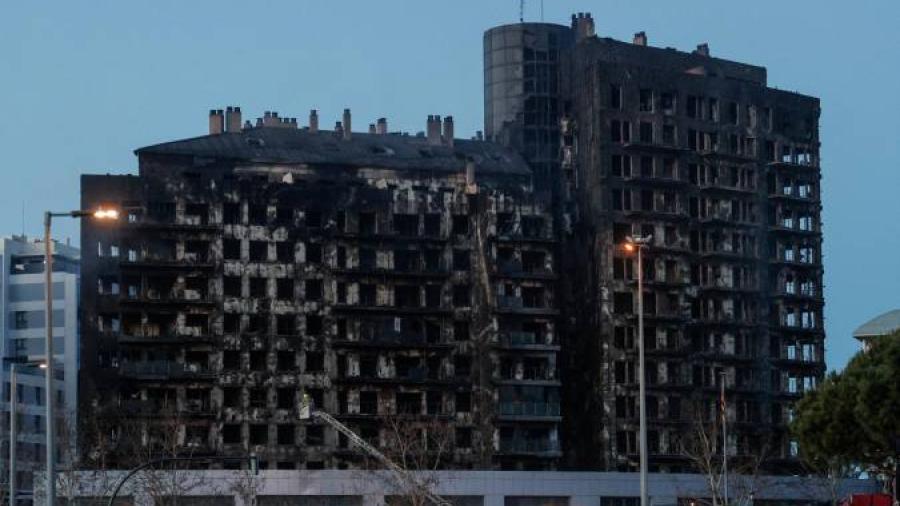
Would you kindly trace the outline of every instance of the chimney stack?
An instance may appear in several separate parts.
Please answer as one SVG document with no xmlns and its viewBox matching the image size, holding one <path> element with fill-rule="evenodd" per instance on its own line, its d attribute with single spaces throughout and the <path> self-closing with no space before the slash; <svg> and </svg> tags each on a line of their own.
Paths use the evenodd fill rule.
<svg viewBox="0 0 900 506">
<path fill-rule="evenodd" d="M 470 195 L 478 193 L 478 188 L 477 184 L 475 180 L 475 165 L 474 161 L 470 159 L 466 162 L 465 173 L 465 177 L 466 193 Z"/>
<path fill-rule="evenodd" d="M 334 131 L 337 136 L 342 137 L 343 137 L 344 133 L 344 130 L 341 121 L 336 121 Z"/>
<path fill-rule="evenodd" d="M 575 38 L 576 42 L 595 35 L 595 30 L 594 21 L 590 13 L 578 13 L 577 15 L 573 14 L 572 17 L 572 29 L 575 33 Z"/>
<path fill-rule="evenodd" d="M 483 131 L 479 130 L 477 131 L 476 132 L 476 140 L 481 141 L 485 140 L 484 139 L 484 136 Z"/>
<path fill-rule="evenodd" d="M 368 132 L 370 134 L 376 134 L 376 127 L 374 123 L 370 123 L 369 125 Z"/>
<path fill-rule="evenodd" d="M 633 40 L 633 44 L 641 46 L 648 46 L 648 39 L 646 33 L 643 31 L 635 33 Z"/>
<path fill-rule="evenodd" d="M 428 117 L 426 130 L 427 142 L 430 145 L 441 145 L 441 117 L 438 115 L 429 115 Z"/>
<path fill-rule="evenodd" d="M 242 124 L 241 111 L 240 107 L 234 106 L 228 106 L 225 113 L 225 132 L 240 132 Z"/>
<path fill-rule="evenodd" d="M 377 119 L 376 126 L 376 133 L 380 135 L 387 135 L 387 122 L 386 118 L 382 117 Z"/>
<path fill-rule="evenodd" d="M 348 141 L 351 137 L 352 132 L 351 127 L 351 113 L 349 108 L 345 108 L 343 114 L 343 139 Z"/>
<path fill-rule="evenodd" d="M 211 109 L 209 112 L 209 135 L 215 135 L 223 133 L 224 129 L 224 115 L 222 110 Z"/>
<path fill-rule="evenodd" d="M 319 124 L 318 117 L 316 109 L 311 109 L 309 116 L 309 131 L 312 133 L 317 133 L 319 128 Z"/>
<path fill-rule="evenodd" d="M 454 143 L 454 125 L 452 116 L 445 116 L 443 124 L 443 139 L 445 144 L 450 147 L 453 147 Z"/>
<path fill-rule="evenodd" d="M 697 45 L 697 49 L 693 52 L 696 54 L 703 56 L 709 57 L 710 55 L 709 47 L 708 43 L 702 43 Z"/>
</svg>

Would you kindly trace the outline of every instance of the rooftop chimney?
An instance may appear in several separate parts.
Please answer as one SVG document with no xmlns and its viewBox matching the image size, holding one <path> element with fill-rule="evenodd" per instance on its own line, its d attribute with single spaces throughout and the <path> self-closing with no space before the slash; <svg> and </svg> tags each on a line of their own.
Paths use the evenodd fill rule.
<svg viewBox="0 0 900 506">
<path fill-rule="evenodd" d="M 240 107 L 234 106 L 230 106 L 226 108 L 225 119 L 225 130 L 228 132 L 240 132 L 242 124 L 242 115 Z"/>
<path fill-rule="evenodd" d="M 575 33 L 575 38 L 576 42 L 595 35 L 594 21 L 592 18 L 590 13 L 578 13 L 577 15 L 573 14 L 572 17 L 572 28 Z"/>
<path fill-rule="evenodd" d="M 382 117 L 377 119 L 376 126 L 376 133 L 380 135 L 387 135 L 387 122 L 386 118 Z"/>
<path fill-rule="evenodd" d="M 345 108 L 343 114 L 343 139 L 348 141 L 351 137 L 352 132 L 351 127 L 351 113 L 349 108 Z"/>
<path fill-rule="evenodd" d="M 444 143 L 449 147 L 453 147 L 454 143 L 454 125 L 452 116 L 445 116 L 443 123 L 443 134 L 442 134 Z"/>
<path fill-rule="evenodd" d="M 336 121 L 335 127 L 334 131 L 336 135 L 343 137 L 344 133 L 344 130 L 341 121 Z"/>
<path fill-rule="evenodd" d="M 309 131 L 312 133 L 318 133 L 319 125 L 317 111 L 318 110 L 312 109 L 309 115 Z"/>
<path fill-rule="evenodd" d="M 368 133 L 371 134 L 376 134 L 376 127 L 374 123 L 370 123 L 369 126 Z"/>
<path fill-rule="evenodd" d="M 479 130 L 477 131 L 476 132 L 476 140 L 481 141 L 485 140 L 484 139 L 484 136 L 483 131 Z"/>
<path fill-rule="evenodd" d="M 426 131 L 428 145 L 441 145 L 441 117 L 438 115 L 429 115 L 428 118 Z"/>
<path fill-rule="evenodd" d="M 641 46 L 648 46 L 648 39 L 646 33 L 642 31 L 635 33 L 633 40 L 633 44 Z"/>
<path fill-rule="evenodd" d="M 209 135 L 215 135 L 223 133 L 224 129 L 224 115 L 222 110 L 217 110 L 213 109 L 209 111 Z"/>
<path fill-rule="evenodd" d="M 696 54 L 707 57 L 710 56 L 709 46 L 708 43 L 702 43 L 697 45 L 697 49 L 693 52 Z"/>
</svg>

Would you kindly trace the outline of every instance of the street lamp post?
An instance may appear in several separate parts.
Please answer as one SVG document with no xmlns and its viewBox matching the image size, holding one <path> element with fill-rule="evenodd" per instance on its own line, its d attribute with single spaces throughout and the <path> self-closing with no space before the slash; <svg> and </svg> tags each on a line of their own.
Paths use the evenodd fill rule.
<svg viewBox="0 0 900 506">
<path fill-rule="evenodd" d="M 92 211 L 86 210 L 78 210 L 61 213 L 56 213 L 48 211 L 44 212 L 45 276 L 45 318 L 46 336 L 45 340 L 46 368 L 45 384 L 46 420 L 46 505 L 55 506 L 55 449 L 54 392 L 53 383 L 54 379 L 53 362 L 53 313 L 52 257 L 53 249 L 51 238 L 52 217 L 65 217 L 80 218 L 91 217 L 98 220 L 118 220 L 118 211 L 114 209 L 106 209 L 100 208 Z"/>
<path fill-rule="evenodd" d="M 639 404 L 639 436 L 640 478 L 640 506 L 649 506 L 648 491 L 648 457 L 646 425 L 646 389 L 643 302 L 643 278 L 642 251 L 649 246 L 653 235 L 627 237 L 623 248 L 628 252 L 635 252 L 637 257 L 637 286 L 638 294 L 637 299 L 638 321 L 638 356 Z"/>
</svg>

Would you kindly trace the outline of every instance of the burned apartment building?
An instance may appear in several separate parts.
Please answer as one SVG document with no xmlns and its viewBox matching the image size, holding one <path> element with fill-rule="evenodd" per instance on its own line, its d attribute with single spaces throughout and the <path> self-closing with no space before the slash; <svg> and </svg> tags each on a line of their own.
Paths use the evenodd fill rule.
<svg viewBox="0 0 900 506">
<path fill-rule="evenodd" d="M 765 68 L 714 58 L 705 43 L 690 53 L 650 46 L 643 31 L 629 43 L 596 36 L 591 14 L 577 14 L 569 26 L 530 22 L 497 27 L 484 33 L 486 139 L 511 145 L 544 170 L 536 173 L 554 186 L 554 217 L 560 236 L 559 293 L 565 465 L 581 469 L 635 470 L 638 464 L 638 403 L 636 335 L 636 264 L 620 247 L 628 236 L 653 236 L 643 264 L 648 430 L 650 470 L 673 471 L 691 468 L 690 447 L 698 432 L 717 423 L 717 391 L 724 377 L 729 425 L 728 451 L 736 465 L 761 459 L 769 471 L 797 470 L 797 447 L 786 432 L 794 401 L 823 378 L 824 361 L 818 99 L 768 87 Z"/>
<path fill-rule="evenodd" d="M 427 432 L 450 443 L 439 465 L 448 468 L 554 469 L 559 461 L 560 385 L 557 368 L 555 223 L 545 203 L 533 197 L 530 167 L 514 151 L 489 142 L 454 139 L 452 117 L 429 116 L 425 134 L 389 133 L 383 118 L 363 133 L 352 131 L 349 109 L 333 130 L 319 129 L 315 110 L 307 127 L 269 111 L 253 125 L 242 122 L 240 108 L 210 111 L 208 135 L 138 149 L 139 175 L 87 175 L 82 178 L 82 207 L 115 206 L 124 210 L 120 226 L 99 228 L 86 221 L 82 229 L 82 399 L 94 399 L 94 412 L 112 414 L 140 429 L 143 443 L 180 454 L 259 455 L 264 469 L 358 468 L 364 456 L 333 428 L 297 417 L 302 394 L 390 456 L 402 431 Z"/>
</svg>

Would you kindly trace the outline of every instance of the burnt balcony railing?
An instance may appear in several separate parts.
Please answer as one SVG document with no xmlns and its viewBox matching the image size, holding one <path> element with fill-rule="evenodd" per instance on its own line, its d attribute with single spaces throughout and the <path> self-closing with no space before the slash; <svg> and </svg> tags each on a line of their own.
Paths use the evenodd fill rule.
<svg viewBox="0 0 900 506">
<path fill-rule="evenodd" d="M 554 441 L 546 439 L 500 439 L 500 451 L 504 453 L 555 453 L 560 451 L 560 447 L 558 441 Z"/>
<path fill-rule="evenodd" d="M 501 401 L 500 406 L 500 414 L 508 416 L 555 417 L 560 416 L 560 405 L 557 403 L 534 401 Z"/>
</svg>

